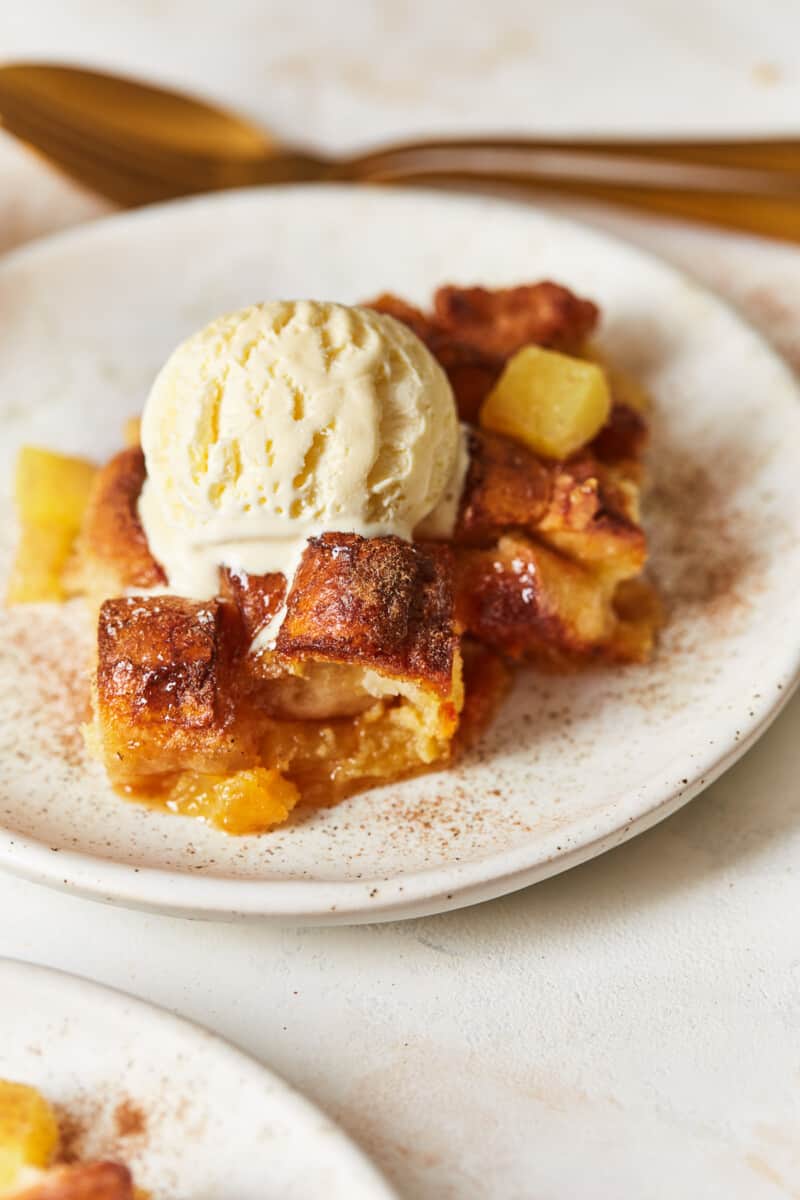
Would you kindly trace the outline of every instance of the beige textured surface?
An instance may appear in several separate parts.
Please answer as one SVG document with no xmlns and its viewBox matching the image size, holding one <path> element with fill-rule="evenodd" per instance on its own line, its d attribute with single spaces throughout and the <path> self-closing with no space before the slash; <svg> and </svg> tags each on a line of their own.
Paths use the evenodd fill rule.
<svg viewBox="0 0 800 1200">
<path fill-rule="evenodd" d="M 744 761 L 681 814 L 627 846 L 552 882 L 475 910 L 394 926 L 302 932 L 196 924 L 104 908 L 0 877 L 0 949 L 92 974 L 198 1017 L 261 1056 L 339 1118 L 391 1173 L 407 1200 L 616 1200 L 620 1197 L 776 1200 L 800 1193 L 800 945 L 796 917 L 800 900 L 800 700 L 796 701 Z M 794 129 L 800 108 L 796 6 L 791 3 L 582 4 L 465 3 L 457 35 L 442 5 L 394 0 L 381 6 L 229 2 L 222 25 L 219 5 L 166 1 L 138 5 L 40 2 L 0 9 L 3 53 L 77 57 L 157 75 L 234 101 L 285 130 L 340 146 L 411 130 L 502 126 L 601 129 Z M 800 251 L 604 215 L 602 222 L 692 270 L 735 302 L 797 365 L 800 361 Z M 0 246 L 79 219 L 100 207 L 56 182 L 14 147 L 0 142 Z"/>
</svg>

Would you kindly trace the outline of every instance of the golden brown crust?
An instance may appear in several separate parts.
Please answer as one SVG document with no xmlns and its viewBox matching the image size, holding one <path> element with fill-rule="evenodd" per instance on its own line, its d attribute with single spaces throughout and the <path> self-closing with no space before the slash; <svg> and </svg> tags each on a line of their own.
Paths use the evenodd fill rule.
<svg viewBox="0 0 800 1200">
<path fill-rule="evenodd" d="M 143 598 L 118 598 L 105 601 L 101 608 L 98 626 L 98 688 L 101 702 L 124 706 L 141 720 L 177 722 L 195 728 L 204 728 L 214 723 L 219 682 L 221 606 L 216 602 L 199 604 L 179 597 L 164 596 Z"/>
<path fill-rule="evenodd" d="M 256 763 L 253 739 L 239 718 L 237 689 L 234 684 L 234 657 L 242 642 L 238 615 L 231 605 L 213 601 L 201 604 L 171 596 L 108 599 L 101 605 L 98 627 L 98 658 L 95 705 L 106 763 L 113 779 L 131 782 L 131 775 L 152 775 L 193 767 L 211 772 L 242 768 Z"/>
<path fill-rule="evenodd" d="M 309 541 L 289 596 L 286 614 L 277 639 L 277 652 L 284 658 L 361 664 L 388 675 L 420 682 L 443 696 L 450 695 L 457 640 L 453 622 L 454 605 L 448 549 L 408 543 L 397 537 L 365 538 L 355 534 L 324 534 Z"/>
<path fill-rule="evenodd" d="M 599 460 L 606 463 L 623 463 L 639 461 L 642 457 L 648 443 L 648 428 L 644 416 L 628 404 L 621 402 L 614 402 L 608 420 L 589 447 Z"/>
<path fill-rule="evenodd" d="M 107 1161 L 100 1161 L 54 1167 L 48 1171 L 30 1188 L 15 1194 L 16 1200 L 134 1200 L 134 1188 L 130 1171 L 123 1164 Z"/>
<path fill-rule="evenodd" d="M 508 357 L 523 346 L 533 343 L 567 351 L 578 351 L 596 324 L 598 315 L 597 307 L 558 284 L 546 282 L 505 289 L 442 287 L 434 295 L 434 312 L 427 314 L 390 293 L 384 293 L 369 303 L 369 307 L 392 316 L 408 325 L 426 344 L 448 375 L 462 420 L 475 422 L 484 399 L 499 376 Z"/>
<path fill-rule="evenodd" d="M 590 656 L 601 651 L 613 632 L 613 618 L 608 591 L 584 568 L 521 534 L 504 536 L 492 550 L 464 550 L 457 558 L 457 612 L 466 629 L 479 640 L 514 658 L 528 657 L 551 660 L 559 656 Z"/>
<path fill-rule="evenodd" d="M 564 463 L 544 461 L 510 439 L 476 430 L 471 435 L 471 460 L 455 535 L 457 570 L 457 613 L 470 634 L 514 658 L 526 657 L 557 665 L 602 657 L 626 661 L 642 659 L 644 645 L 653 645 L 644 620 L 634 626 L 620 619 L 612 603 L 618 583 L 640 574 L 646 559 L 646 538 L 636 519 L 637 488 L 623 475 L 587 450 Z"/>
<path fill-rule="evenodd" d="M 537 528 L 549 509 L 554 491 L 554 469 L 519 443 L 501 435 L 473 429 L 469 435 L 469 465 L 454 536 L 454 541 L 465 544 L 490 544 L 508 527 Z"/>
<path fill-rule="evenodd" d="M 81 532 L 79 552 L 84 561 L 82 570 L 86 576 L 97 570 L 117 581 L 116 591 L 120 592 L 129 587 L 148 588 L 165 584 L 167 580 L 163 570 L 151 553 L 138 515 L 137 504 L 145 477 L 145 464 L 141 447 L 133 446 L 118 453 L 98 473 Z"/>
<path fill-rule="evenodd" d="M 562 465 L 556 478 L 553 503 L 536 534 L 548 545 L 574 561 L 590 568 L 605 579 L 617 581 L 635 576 L 644 568 L 647 558 L 647 541 L 643 530 L 638 523 L 638 489 L 627 480 L 596 460 L 588 451 Z"/>
<path fill-rule="evenodd" d="M 595 304 L 579 297 L 563 286 L 550 281 L 543 281 L 535 284 L 490 290 L 483 287 L 460 288 L 451 285 L 440 287 L 434 295 L 434 314 L 440 327 L 488 357 L 506 359 L 526 345 L 534 344 L 571 352 L 580 348 L 597 324 L 599 312 Z"/>
<path fill-rule="evenodd" d="M 286 581 L 284 575 L 279 573 L 256 575 L 223 567 L 220 571 L 221 594 L 237 606 L 241 615 L 245 638 L 249 644 L 278 612 L 285 599 L 286 589 Z"/>
<path fill-rule="evenodd" d="M 580 563 L 613 568 L 621 578 L 635 573 L 643 567 L 646 554 L 645 537 L 635 518 L 634 496 L 613 474 L 588 451 L 564 463 L 546 462 L 518 443 L 502 436 L 475 430 L 470 435 L 470 463 L 454 538 L 458 544 L 489 546 L 512 529 L 523 530 Z"/>
</svg>

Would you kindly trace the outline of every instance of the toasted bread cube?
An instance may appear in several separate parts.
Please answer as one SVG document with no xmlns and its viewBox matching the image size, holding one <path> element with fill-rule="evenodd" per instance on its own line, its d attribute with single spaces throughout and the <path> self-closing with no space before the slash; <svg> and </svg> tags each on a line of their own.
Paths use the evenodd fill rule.
<svg viewBox="0 0 800 1200">
<path fill-rule="evenodd" d="M 257 755 L 247 728 L 241 729 L 234 700 L 231 657 L 239 634 L 238 626 L 228 624 L 229 608 L 215 601 L 198 603 L 174 596 L 116 598 L 104 602 L 99 613 L 95 712 L 99 746 L 113 784 L 137 789 L 145 786 L 144 781 L 157 775 L 184 770 L 209 771 L 220 774 L 256 765 Z"/>
<path fill-rule="evenodd" d="M 647 547 L 644 534 L 638 523 L 638 487 L 611 465 L 601 463 L 591 452 L 562 463 L 543 461 L 513 439 L 475 431 L 470 440 L 470 465 L 454 537 L 457 544 L 488 546 L 510 529 L 524 530 L 562 554 L 603 575 L 604 579 L 623 579 L 639 573 L 645 563 Z M 616 444 L 609 444 L 610 451 L 627 449 L 624 429 Z"/>
<path fill-rule="evenodd" d="M 119 452 L 98 471 L 76 547 L 76 553 L 66 581 L 70 591 L 82 593 L 98 608 L 104 598 L 121 594 L 127 589 L 148 589 L 166 583 L 166 575 L 152 554 L 138 515 L 138 500 L 146 475 L 144 456 L 138 444 Z"/>
<path fill-rule="evenodd" d="M 263 767 L 240 770 L 230 775 L 183 774 L 173 790 L 168 803 L 172 810 L 185 815 L 199 817 L 230 834 L 237 835 L 258 834 L 285 822 L 300 797 L 297 787 L 276 770 Z"/>
<path fill-rule="evenodd" d="M 564 655 L 585 655 L 606 644 L 614 628 L 614 616 L 610 603 L 610 590 L 578 564 L 523 536 L 502 537 L 494 549 L 466 551 L 459 560 L 458 600 L 459 614 L 467 631 L 511 657 L 529 656 L 546 659 Z"/>
<path fill-rule="evenodd" d="M 598 310 L 592 302 L 583 299 L 559 284 L 546 280 L 534 284 L 495 289 L 449 286 L 439 287 L 434 296 L 435 319 L 450 333 L 481 351 L 504 359 L 527 345 L 547 346 L 571 352 L 580 348 L 597 323 Z"/>
<path fill-rule="evenodd" d="M 74 535 L 80 527 L 96 472 L 95 466 L 86 460 L 62 455 L 33 447 L 22 447 L 17 460 L 15 478 L 15 497 L 19 516 L 24 524 L 37 524 L 70 531 Z"/>
<path fill-rule="evenodd" d="M 610 389 L 603 369 L 596 364 L 533 346 L 528 346 L 516 353 L 507 363 L 500 378 L 488 396 L 481 410 L 480 422 L 483 427 L 511 437 L 523 443 L 536 453 L 552 459 L 565 459 L 593 439 L 608 419 L 611 405 Z"/>
<path fill-rule="evenodd" d="M 350 533 L 328 533 L 309 539 L 287 600 L 287 612 L 277 638 L 277 651 L 287 659 L 353 663 L 417 683 L 445 698 L 451 695 L 459 644 L 453 625 L 453 593 L 448 550 L 410 543 L 394 536 L 366 538 Z"/>
<path fill-rule="evenodd" d="M 191 728 L 204 728 L 214 724 L 219 668 L 219 606 L 213 601 L 205 605 L 171 596 L 153 598 L 119 598 L 105 601 L 101 608 L 98 629 L 98 687 L 101 698 L 132 714 L 142 723 L 167 721 Z"/>
<path fill-rule="evenodd" d="M 21 1083 L 0 1080 L 0 1191 L 11 1190 L 23 1168 L 44 1168 L 49 1164 L 55 1152 L 59 1136 L 57 1123 L 50 1105 L 36 1089 Z"/>
</svg>

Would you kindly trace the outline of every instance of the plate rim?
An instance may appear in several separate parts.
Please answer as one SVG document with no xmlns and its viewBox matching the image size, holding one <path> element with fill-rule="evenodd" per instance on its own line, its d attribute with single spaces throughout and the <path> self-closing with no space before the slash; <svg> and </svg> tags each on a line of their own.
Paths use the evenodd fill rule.
<svg viewBox="0 0 800 1200">
<path fill-rule="evenodd" d="M 35 961 L 0 955 L 0 983 L 4 975 L 17 976 L 26 984 L 31 980 L 35 986 L 40 980 L 55 987 L 75 989 L 83 995 L 89 992 L 98 1003 L 117 1006 L 123 1005 L 135 1013 L 142 1012 L 149 1023 L 157 1023 L 170 1037 L 170 1031 L 205 1047 L 233 1064 L 239 1073 L 254 1080 L 269 1079 L 282 1098 L 292 1105 L 293 1111 L 303 1117 L 307 1128 L 320 1130 L 336 1147 L 343 1161 L 346 1155 L 348 1171 L 360 1171 L 356 1184 L 373 1189 L 375 1200 L 399 1200 L 397 1194 L 361 1147 L 321 1108 L 271 1068 L 242 1049 L 223 1035 L 199 1022 L 113 985 L 106 984 L 87 976 Z"/>
<path fill-rule="evenodd" d="M 448 863 L 386 878 L 379 875 L 352 881 L 301 879 L 242 879 L 134 865 L 59 847 L 0 828 L 0 868 L 22 878 L 110 904 L 215 920 L 258 919 L 300 924 L 361 924 L 413 918 L 452 910 L 505 895 L 565 871 L 599 855 L 656 825 L 702 792 L 750 749 L 785 707 L 800 684 L 800 636 L 782 661 L 782 682 L 763 690 L 761 700 L 752 702 L 752 716 L 736 721 L 739 738 L 723 737 L 688 766 L 689 784 L 679 786 L 652 775 L 640 790 L 639 815 L 616 821 L 610 816 L 572 848 L 543 854 L 539 840 L 464 862 Z M 690 282 L 694 290 L 726 314 L 780 372 L 800 403 L 800 382 L 784 358 L 728 301 L 676 266 L 624 238 L 534 204 L 493 197 L 444 192 L 433 188 L 402 188 L 402 195 L 437 208 L 489 209 L 542 219 L 557 233 L 559 229 L 612 248 L 678 282 Z M 364 188 L 346 184 L 299 184 L 237 189 L 180 198 L 136 210 L 111 214 L 24 244 L 0 257 L 0 283 L 7 271 L 47 256 L 60 248 L 149 223 L 158 224 L 166 213 L 226 204 L 257 204 L 268 197 L 315 193 L 365 196 Z M 369 190 L 376 203 L 399 190 L 378 186 Z"/>
</svg>

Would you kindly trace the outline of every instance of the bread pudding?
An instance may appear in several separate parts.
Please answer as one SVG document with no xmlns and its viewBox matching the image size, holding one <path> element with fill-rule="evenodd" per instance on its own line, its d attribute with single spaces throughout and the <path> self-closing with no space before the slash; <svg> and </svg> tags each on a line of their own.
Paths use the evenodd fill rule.
<svg viewBox="0 0 800 1200">
<path fill-rule="evenodd" d="M 146 1200 L 146 1193 L 134 1187 L 129 1168 L 113 1161 L 62 1162 L 58 1121 L 52 1107 L 39 1091 L 25 1084 L 0 1079 L 0 1197 L 16 1200 Z"/>
<path fill-rule="evenodd" d="M 16 602 L 84 596 L 97 632 L 89 745 L 119 793 L 203 819 L 231 833 L 259 833 L 285 821 L 298 803 L 330 804 L 358 790 L 450 764 L 491 718 L 516 668 L 558 669 L 648 660 L 660 620 L 657 594 L 643 575 L 648 549 L 638 510 L 647 432 L 644 398 L 636 383 L 603 362 L 590 343 L 599 315 L 595 305 L 552 282 L 502 289 L 442 287 L 427 313 L 388 293 L 359 308 L 310 302 L 271 302 L 222 318 L 184 343 L 156 379 L 141 426 L 131 425 L 128 445 L 102 467 L 29 448 L 22 451 L 16 485 L 22 532 L 8 599 Z"/>
</svg>

